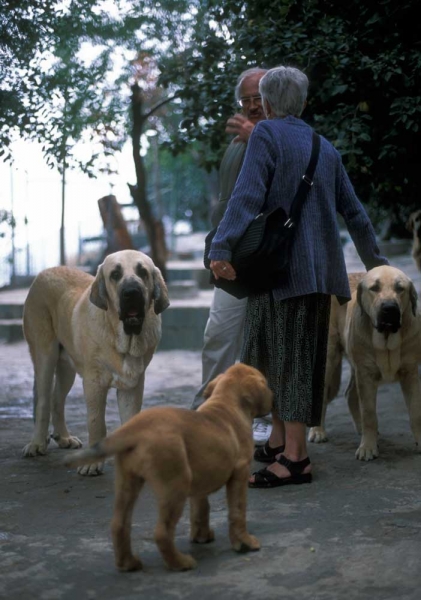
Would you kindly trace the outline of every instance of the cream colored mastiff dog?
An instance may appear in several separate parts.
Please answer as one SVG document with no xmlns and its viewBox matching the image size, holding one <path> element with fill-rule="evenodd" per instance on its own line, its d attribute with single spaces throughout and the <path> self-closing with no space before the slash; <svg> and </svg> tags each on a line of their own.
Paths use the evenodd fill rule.
<svg viewBox="0 0 421 600">
<path fill-rule="evenodd" d="M 246 531 L 246 509 L 249 473 L 253 453 L 252 422 L 255 417 L 264 415 L 271 411 L 273 396 L 263 375 L 252 367 L 238 363 L 208 384 L 204 394 L 206 400 L 196 411 L 172 407 L 154 407 L 143 411 L 94 447 L 66 456 L 66 463 L 74 466 L 103 460 L 108 456 L 115 455 L 115 498 L 112 534 L 116 565 L 120 570 L 129 571 L 142 569 L 142 561 L 133 554 L 131 546 L 131 521 L 134 504 L 145 482 L 151 486 L 158 504 L 158 519 L 155 531 L 155 541 L 167 566 L 174 570 L 186 570 L 194 568 L 196 563 L 191 555 L 182 553 L 175 547 L 174 538 L 176 526 L 182 514 L 186 501 L 190 497 L 191 542 L 204 543 L 213 541 L 214 535 L 209 523 L 209 509 L 208 495 L 226 485 L 229 517 L 229 532 L 232 548 L 239 552 L 260 550 L 260 542 Z"/>
<path fill-rule="evenodd" d="M 399 382 L 407 405 L 412 433 L 419 450 L 421 449 L 421 389 L 417 366 L 421 363 L 421 316 L 417 309 L 417 295 L 413 283 L 402 271 L 390 266 L 380 266 L 364 274 L 351 275 L 355 289 L 352 299 L 347 305 L 340 307 L 336 300 L 332 301 L 325 396 L 328 402 L 338 390 L 335 380 L 343 351 L 348 356 L 352 369 L 351 380 L 347 392 L 349 406 L 357 431 L 362 434 L 361 441 L 356 453 L 356 458 L 367 461 L 376 458 L 379 454 L 377 439 L 378 427 L 376 411 L 377 389 L 381 383 Z M 310 429 L 309 441 L 327 441 L 323 422 L 320 427 Z"/>
<path fill-rule="evenodd" d="M 64 414 L 65 399 L 73 384 L 77 372 L 82 377 L 87 410 L 87 420 L 90 445 L 97 443 L 106 436 L 105 411 L 108 388 L 116 387 L 120 417 L 122 424 L 138 412 L 142 407 L 145 372 L 161 336 L 161 312 L 169 306 L 167 290 L 161 274 L 147 255 L 137 251 L 126 250 L 109 255 L 99 267 L 95 278 L 75 268 L 59 267 L 44 270 L 35 279 L 29 291 L 24 307 L 23 327 L 34 367 L 34 404 L 35 428 L 32 440 L 23 450 L 23 456 L 46 455 L 49 438 L 49 424 L 51 415 L 53 427 L 52 437 L 60 448 L 77 448 L 81 446 L 80 440 L 70 434 L 66 426 Z M 96 461 L 78 470 L 83 475 L 97 475 L 103 471 L 103 462 Z"/>
</svg>

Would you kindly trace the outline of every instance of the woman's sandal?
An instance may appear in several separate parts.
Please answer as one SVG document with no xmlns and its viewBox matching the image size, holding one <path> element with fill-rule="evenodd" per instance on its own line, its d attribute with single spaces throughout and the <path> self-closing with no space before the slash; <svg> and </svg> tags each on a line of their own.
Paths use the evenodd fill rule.
<svg viewBox="0 0 421 600">
<path fill-rule="evenodd" d="M 275 456 L 280 453 L 284 451 L 285 447 L 284 445 L 277 447 L 273 448 L 269 446 L 269 440 L 264 445 L 257 447 L 254 453 L 254 459 L 259 462 L 267 463 L 271 463 L 275 461 Z"/>
<path fill-rule="evenodd" d="M 271 488 L 285 485 L 310 483 L 312 480 L 312 473 L 303 473 L 303 469 L 310 464 L 310 460 L 308 457 L 300 461 L 294 462 L 281 455 L 277 462 L 287 468 L 292 476 L 288 477 L 279 477 L 266 468 L 260 470 L 253 473 L 254 477 L 254 482 L 249 481 L 248 486 L 251 488 Z"/>
</svg>

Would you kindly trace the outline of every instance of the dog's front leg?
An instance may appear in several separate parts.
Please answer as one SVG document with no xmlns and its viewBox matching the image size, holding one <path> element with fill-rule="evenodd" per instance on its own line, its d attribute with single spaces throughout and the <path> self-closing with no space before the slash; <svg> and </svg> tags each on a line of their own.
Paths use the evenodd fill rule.
<svg viewBox="0 0 421 600">
<path fill-rule="evenodd" d="M 246 527 L 246 512 L 249 469 L 249 465 L 247 464 L 236 468 L 226 485 L 227 491 L 229 522 L 229 534 L 232 547 L 235 551 L 240 552 L 256 551 L 260 549 L 260 544 L 257 538 L 249 534 Z"/>
<path fill-rule="evenodd" d="M 377 439 L 378 437 L 378 424 L 376 410 L 376 406 L 378 383 L 378 378 L 373 372 L 368 370 L 362 372 L 358 369 L 355 370 L 356 384 L 359 398 L 361 413 L 361 419 L 362 435 L 360 445 L 356 452 L 356 459 L 368 461 L 377 458 L 379 454 Z"/>
<path fill-rule="evenodd" d="M 351 369 L 351 375 L 349 383 L 345 393 L 347 399 L 348 405 L 349 410 L 353 420 L 356 431 L 360 436 L 362 432 L 361 425 L 361 420 L 360 403 L 359 398 L 354 369 Z"/>
<path fill-rule="evenodd" d="M 49 441 L 50 408 L 53 384 L 54 374 L 58 357 L 58 344 L 54 342 L 49 347 L 47 352 L 39 354 L 34 361 L 34 415 L 35 425 L 33 437 L 30 443 L 23 448 L 22 453 L 23 457 L 32 457 L 38 455 L 46 455 Z"/>
<path fill-rule="evenodd" d="M 329 441 L 326 431 L 325 422 L 327 406 L 336 396 L 339 391 L 341 381 L 342 363 L 342 351 L 338 349 L 337 344 L 329 344 L 327 357 L 323 401 L 321 414 L 320 425 L 311 427 L 309 431 L 308 438 L 308 442 L 320 443 Z"/>
<path fill-rule="evenodd" d="M 106 435 L 105 413 L 108 387 L 100 387 L 96 381 L 92 379 L 84 378 L 83 383 L 85 397 L 87 409 L 87 422 L 89 441 L 89 447 L 103 439 Z M 104 462 L 98 462 L 78 467 L 78 473 L 82 475 L 96 476 L 102 474 L 104 466 Z"/>
<path fill-rule="evenodd" d="M 214 532 L 210 527 L 209 521 L 210 509 L 209 501 L 207 497 L 191 497 L 190 502 L 191 543 L 208 543 L 213 541 L 215 537 Z"/>
<path fill-rule="evenodd" d="M 404 372 L 399 373 L 400 377 L 400 383 L 409 415 L 411 429 L 416 443 L 418 452 L 421 452 L 421 387 L 418 372 L 418 367 L 416 364 L 413 368 L 405 370 Z"/>
<path fill-rule="evenodd" d="M 135 388 L 129 389 L 117 389 L 117 397 L 120 419 L 122 424 L 126 422 L 140 411 L 142 406 L 144 389 L 145 374 L 144 372 L 140 375 L 138 383 Z"/>
</svg>

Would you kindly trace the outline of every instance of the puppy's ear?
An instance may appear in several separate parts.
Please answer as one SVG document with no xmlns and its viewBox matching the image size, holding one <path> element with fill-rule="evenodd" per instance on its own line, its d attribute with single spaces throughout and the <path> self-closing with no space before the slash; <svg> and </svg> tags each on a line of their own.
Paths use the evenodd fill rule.
<svg viewBox="0 0 421 600">
<path fill-rule="evenodd" d="M 153 292 L 154 306 L 154 310 L 155 314 L 159 314 L 163 312 L 170 304 L 169 300 L 167 287 L 163 278 L 160 270 L 156 267 L 154 267 L 153 276 L 153 283 L 154 287 Z"/>
<path fill-rule="evenodd" d="M 416 291 L 415 287 L 412 281 L 411 281 L 409 289 L 409 294 L 411 305 L 413 315 L 416 316 L 417 308 L 418 295 Z"/>
<path fill-rule="evenodd" d="M 268 386 L 267 382 L 264 379 L 253 377 L 248 380 L 249 384 L 245 386 L 245 390 L 241 398 L 241 405 L 244 411 L 250 414 L 253 418 L 265 416 L 272 411 L 273 405 L 273 393 Z"/>
<path fill-rule="evenodd" d="M 245 392 L 247 393 L 242 394 L 240 401 L 242 410 L 247 414 L 250 414 L 254 419 L 259 412 L 256 405 L 256 399 L 253 394 Z"/>
<path fill-rule="evenodd" d="M 108 308 L 108 299 L 105 282 L 103 271 L 103 265 L 100 265 L 98 269 L 97 274 L 91 287 L 90 300 L 94 305 L 101 309 L 106 311 Z"/>
<path fill-rule="evenodd" d="M 223 376 L 223 374 L 220 374 L 215 378 L 211 381 L 210 381 L 206 387 L 203 392 L 203 397 L 204 397 L 206 401 L 212 394 L 218 382 Z"/>
<path fill-rule="evenodd" d="M 363 315 L 365 311 L 364 312 L 362 301 L 363 286 L 361 281 L 357 287 L 357 302 L 360 307 L 361 311 L 362 316 Z"/>
</svg>

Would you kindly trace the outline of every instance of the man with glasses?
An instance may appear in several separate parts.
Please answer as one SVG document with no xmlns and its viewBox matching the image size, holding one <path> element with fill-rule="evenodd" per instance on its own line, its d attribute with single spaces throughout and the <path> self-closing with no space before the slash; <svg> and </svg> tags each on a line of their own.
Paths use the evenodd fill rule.
<svg viewBox="0 0 421 600">
<path fill-rule="evenodd" d="M 219 288 L 215 288 L 209 316 L 204 335 L 204 346 L 202 352 L 202 384 L 194 399 L 192 408 L 198 408 L 204 401 L 203 392 L 209 382 L 234 364 L 240 353 L 242 340 L 247 298 L 239 300 Z M 219 172 L 220 184 L 220 195 L 218 204 L 212 216 L 212 226 L 216 227 L 222 218 L 241 168 L 247 143 L 255 125 L 265 117 L 259 90 L 259 81 L 268 70 L 258 68 L 252 68 L 245 71 L 239 76 L 235 90 L 235 98 L 242 111 L 228 119 L 225 132 L 236 135 L 226 150 L 221 163 Z M 253 436 L 256 445 L 263 445 L 268 440 L 272 427 L 269 415 L 267 419 L 256 419 L 253 425 Z"/>
</svg>

